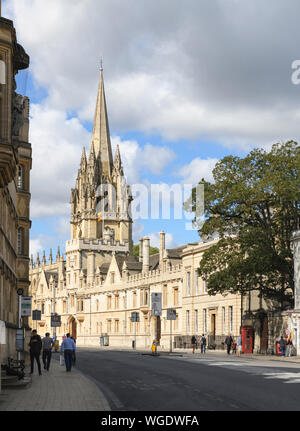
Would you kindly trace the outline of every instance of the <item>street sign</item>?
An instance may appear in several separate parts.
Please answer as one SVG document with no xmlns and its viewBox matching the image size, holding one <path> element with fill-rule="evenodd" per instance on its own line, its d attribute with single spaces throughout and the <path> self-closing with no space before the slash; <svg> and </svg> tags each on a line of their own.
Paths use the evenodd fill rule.
<svg viewBox="0 0 300 431">
<path fill-rule="evenodd" d="M 155 316 L 161 316 L 162 314 L 162 294 L 160 293 L 153 293 L 151 294 L 152 310 L 152 315 Z"/>
<path fill-rule="evenodd" d="M 51 327 L 60 327 L 61 325 L 61 316 L 55 313 L 51 313 Z"/>
<path fill-rule="evenodd" d="M 41 311 L 39 310 L 33 310 L 32 315 L 32 320 L 41 320 Z"/>
<path fill-rule="evenodd" d="M 139 313 L 137 312 L 132 312 L 131 315 L 131 321 L 134 322 L 138 322 L 140 321 L 139 317 Z"/>
<path fill-rule="evenodd" d="M 21 296 L 21 315 L 22 317 L 27 316 L 31 316 L 32 298 L 33 297 L 25 296 Z"/>
<path fill-rule="evenodd" d="M 176 309 L 170 309 L 172 308 L 168 309 L 167 310 L 167 320 L 176 320 Z"/>
<path fill-rule="evenodd" d="M 17 290 L 17 294 L 20 296 L 23 295 L 23 289 L 22 288 L 18 288 Z"/>
<path fill-rule="evenodd" d="M 23 328 L 20 328 L 16 329 L 16 351 L 21 352 L 19 351 L 24 351 L 24 332 Z"/>
</svg>

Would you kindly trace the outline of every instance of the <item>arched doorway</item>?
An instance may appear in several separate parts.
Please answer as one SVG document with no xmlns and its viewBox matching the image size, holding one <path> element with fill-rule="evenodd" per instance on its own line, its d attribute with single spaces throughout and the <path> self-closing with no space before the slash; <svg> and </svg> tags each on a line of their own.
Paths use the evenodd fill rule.
<svg viewBox="0 0 300 431">
<path fill-rule="evenodd" d="M 77 324 L 76 319 L 72 316 L 69 323 L 69 332 L 72 337 L 76 340 L 77 336 Z"/>
</svg>

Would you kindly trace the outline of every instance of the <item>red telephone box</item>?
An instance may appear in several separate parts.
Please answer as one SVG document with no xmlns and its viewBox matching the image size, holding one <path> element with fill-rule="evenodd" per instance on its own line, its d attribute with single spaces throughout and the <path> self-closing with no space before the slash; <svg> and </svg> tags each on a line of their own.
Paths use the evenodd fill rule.
<svg viewBox="0 0 300 431">
<path fill-rule="evenodd" d="M 242 332 L 241 337 L 242 335 L 242 352 L 245 353 L 253 353 L 253 327 L 251 326 L 243 326 L 241 330 Z"/>
</svg>

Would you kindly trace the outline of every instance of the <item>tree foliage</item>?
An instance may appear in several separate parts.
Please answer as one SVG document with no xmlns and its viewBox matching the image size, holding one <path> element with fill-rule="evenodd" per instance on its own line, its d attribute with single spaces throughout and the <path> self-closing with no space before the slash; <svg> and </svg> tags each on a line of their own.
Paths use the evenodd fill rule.
<svg viewBox="0 0 300 431">
<path fill-rule="evenodd" d="M 139 256 L 139 244 L 135 244 L 137 245 L 133 245 L 133 255 L 137 257 Z M 158 253 L 159 253 L 159 249 L 155 247 L 150 246 L 150 255 L 152 255 Z"/>
<path fill-rule="evenodd" d="M 262 149 L 255 149 L 243 158 L 228 156 L 217 163 L 213 171 L 214 183 L 204 182 L 204 212 L 205 222 L 199 229 L 201 238 L 208 238 L 217 233 L 220 240 L 204 252 L 198 271 L 201 276 L 206 279 L 209 294 L 236 292 L 243 293 L 257 289 L 262 297 L 278 301 L 281 307 L 292 304 L 294 288 L 294 276 L 291 237 L 293 231 L 300 228 L 300 183 L 299 179 L 300 163 L 300 147 L 296 142 L 290 141 L 284 144 L 275 144 L 269 152 Z M 187 208 L 195 214 L 197 205 L 195 189 L 193 189 Z"/>
</svg>

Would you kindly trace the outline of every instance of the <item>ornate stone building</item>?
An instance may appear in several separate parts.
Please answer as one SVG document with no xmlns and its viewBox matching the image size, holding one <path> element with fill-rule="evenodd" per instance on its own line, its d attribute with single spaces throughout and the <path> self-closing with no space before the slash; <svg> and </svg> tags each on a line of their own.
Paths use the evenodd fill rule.
<svg viewBox="0 0 300 431">
<path fill-rule="evenodd" d="M 157 334 L 161 346 L 168 348 L 170 341 L 170 322 L 166 319 L 167 308 L 175 308 L 177 317 L 172 329 L 174 343 L 180 348 L 190 344 L 191 335 L 206 333 L 211 341 L 221 343 L 228 332 L 238 335 L 241 323 L 241 298 L 237 295 L 218 295 L 211 297 L 207 295 L 205 282 L 198 277 L 197 268 L 203 252 L 212 242 L 189 244 L 173 249 L 165 249 L 165 232 L 160 232 L 160 252 L 150 256 L 150 241 L 147 237 L 140 239 L 139 258 L 132 255 L 132 222 L 127 210 L 132 198 L 130 189 L 124 178 L 120 152 L 118 147 L 113 160 L 110 138 L 102 69 L 101 72 L 89 155 L 83 150 L 75 186 L 71 193 L 71 239 L 66 242 L 66 259 L 58 249 L 55 262 L 51 250 L 48 262 L 44 253 L 41 261 L 38 254 L 36 262 L 31 262 L 30 277 L 34 308 L 42 311 L 41 321 L 31 323 L 42 334 L 48 331 L 53 333 L 50 323 L 51 313 L 57 312 L 61 317 L 61 327 L 55 331 L 59 341 L 68 332 L 72 333 L 79 345 L 100 345 L 100 336 L 108 336 L 110 346 L 131 346 L 136 336 L 137 346 L 149 349 L 156 333 L 156 318 L 151 315 L 151 293 L 162 292 L 162 316 L 158 319 Z M 134 310 L 140 314 L 140 321 L 135 324 L 131 321 L 131 314 Z"/>
<path fill-rule="evenodd" d="M 1 340 L 6 344 L 0 344 L 0 362 L 6 361 L 7 357 L 15 354 L 15 347 L 16 329 L 18 325 L 18 288 L 23 288 L 24 295 L 28 295 L 29 279 L 29 232 L 31 224 L 29 211 L 30 207 L 30 180 L 31 158 L 31 146 L 28 141 L 29 119 L 29 98 L 17 94 L 15 76 L 19 70 L 29 68 L 29 58 L 22 47 L 17 42 L 15 29 L 11 20 L 0 17 L 0 308 Z M 22 324 L 29 329 L 27 319 L 24 317 Z"/>
</svg>

